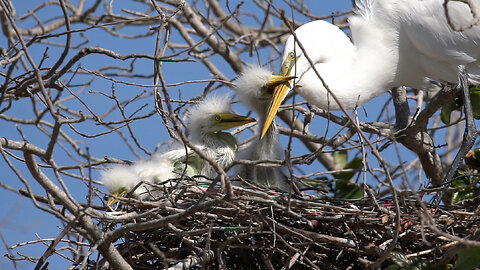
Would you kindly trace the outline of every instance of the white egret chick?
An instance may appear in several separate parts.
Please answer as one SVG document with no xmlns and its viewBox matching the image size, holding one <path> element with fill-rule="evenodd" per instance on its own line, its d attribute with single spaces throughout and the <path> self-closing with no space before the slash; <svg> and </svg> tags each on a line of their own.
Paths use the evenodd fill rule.
<svg viewBox="0 0 480 270">
<path fill-rule="evenodd" d="M 152 186 L 148 185 L 148 183 L 158 183 L 162 180 L 166 180 L 176 177 L 171 162 L 167 159 L 159 159 L 154 156 L 150 159 L 137 161 L 131 165 L 117 165 L 101 172 L 101 176 L 103 184 L 110 192 L 114 197 L 120 197 L 132 192 L 131 196 L 143 200 L 150 198 L 158 193 L 152 193 Z M 113 197 L 109 197 L 107 204 L 111 206 L 118 201 Z"/>
<path fill-rule="evenodd" d="M 103 183 L 114 196 L 121 196 L 130 192 L 136 187 L 132 195 L 140 199 L 152 199 L 151 189 L 144 183 L 153 183 L 160 184 L 169 179 L 181 177 L 183 173 L 187 176 L 202 175 L 209 177 L 215 177 L 215 171 L 208 161 L 203 160 L 192 150 L 180 146 L 164 153 L 155 153 L 150 159 L 137 161 L 131 165 L 118 165 L 104 171 L 101 176 Z M 188 116 L 188 128 L 192 142 L 208 157 L 216 162 L 222 168 L 229 166 L 235 158 L 238 148 L 236 140 L 231 134 L 222 131 L 252 122 L 256 119 L 231 113 L 230 97 L 226 96 L 213 96 L 207 98 L 192 109 Z M 111 206 L 117 201 L 112 199 L 107 202 Z"/>
<path fill-rule="evenodd" d="M 256 121 L 254 118 L 239 115 L 231 113 L 232 110 L 229 96 L 224 95 L 222 96 L 212 96 L 200 103 L 192 110 L 188 113 L 188 128 L 192 142 L 210 159 L 214 160 L 220 167 L 225 168 L 231 164 L 235 158 L 238 150 L 237 142 L 234 136 L 227 132 L 222 131 Z M 212 166 L 206 161 L 200 158 L 194 151 L 189 149 L 188 162 L 188 166 L 187 170 L 192 170 L 196 174 L 203 175 L 207 177 L 215 177 L 216 173 Z M 186 160 L 185 149 L 183 147 L 169 151 L 160 156 L 175 161 L 177 171 L 182 172 L 184 168 L 184 163 Z"/>
<path fill-rule="evenodd" d="M 273 90 L 276 86 L 290 81 L 294 77 L 286 76 L 279 76 L 273 75 L 271 71 L 260 67 L 248 67 L 240 76 L 236 82 L 237 87 L 235 89 L 243 103 L 251 108 L 259 115 L 261 124 L 266 120 L 268 105 L 272 97 Z M 251 166 L 245 165 L 239 173 L 243 177 L 264 186 L 277 188 L 284 191 L 288 191 L 290 187 L 288 179 L 288 175 L 284 167 L 271 167 Z M 274 122 L 271 128 L 266 132 L 264 140 L 256 140 L 244 153 L 242 158 L 249 160 L 284 160 L 283 149 L 278 140 L 278 131 Z"/>
<path fill-rule="evenodd" d="M 309 103 L 323 109 L 339 110 L 340 106 L 331 96 L 308 60 L 307 55 L 327 86 L 334 94 L 344 109 L 352 109 L 383 93 L 392 87 L 405 86 L 424 90 L 428 84 L 427 78 L 442 82 L 457 83 L 457 67 L 462 64 L 467 68 L 470 83 L 477 85 L 480 81 L 480 27 L 478 23 L 462 31 L 455 31 L 448 22 L 443 5 L 445 0 L 359 0 L 354 14 L 348 18 L 353 42 L 336 26 L 321 20 L 309 22 L 294 30 L 299 42 L 291 35 L 286 42 L 284 50 L 284 59 L 291 50 L 304 55 L 296 63 L 296 91 Z M 472 12 L 467 4 L 460 1 L 449 1 L 447 7 L 451 24 L 457 27 L 468 26 L 473 20 Z M 278 87 L 275 92 L 265 126 L 269 126 L 287 92 L 292 89 L 289 87 Z M 476 14 L 480 14 L 480 0 L 474 0 L 474 6 Z"/>
</svg>

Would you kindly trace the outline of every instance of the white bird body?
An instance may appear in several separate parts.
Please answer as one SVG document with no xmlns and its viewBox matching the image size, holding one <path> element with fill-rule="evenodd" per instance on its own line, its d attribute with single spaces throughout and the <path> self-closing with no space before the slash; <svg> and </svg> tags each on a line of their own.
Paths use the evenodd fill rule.
<svg viewBox="0 0 480 270">
<path fill-rule="evenodd" d="M 205 160 L 204 160 L 188 147 L 186 149 L 182 144 L 174 147 L 170 150 L 164 153 L 159 153 L 154 155 L 155 159 L 161 160 L 163 159 L 175 161 L 174 166 L 174 170 L 178 175 L 177 177 L 181 176 L 185 167 L 186 162 L 188 165 L 185 174 L 186 176 L 201 175 L 205 176 L 209 178 L 214 178 L 217 174 L 213 167 Z M 220 167 L 225 168 L 231 164 L 235 159 L 238 148 L 235 138 L 229 133 L 222 132 L 222 139 L 218 139 L 219 134 L 217 134 L 210 139 L 208 134 L 204 139 L 206 139 L 204 143 L 194 143 L 195 147 L 197 148 L 210 159 L 215 161 Z"/>
<path fill-rule="evenodd" d="M 180 145 L 164 153 L 156 153 L 149 159 L 137 161 L 131 165 L 118 165 L 102 172 L 103 183 L 111 193 L 117 196 L 130 192 L 134 187 L 138 185 L 132 195 L 141 199 L 151 199 L 155 193 L 145 183 L 165 184 L 167 180 L 186 176 L 203 175 L 210 178 L 215 177 L 216 173 L 208 161 L 204 160 L 191 149 Z M 235 139 L 231 134 L 221 131 L 255 121 L 253 118 L 232 114 L 229 96 L 214 96 L 206 99 L 193 108 L 189 114 L 188 128 L 192 142 L 209 158 L 215 161 L 220 167 L 225 168 L 232 163 L 235 158 L 238 147 Z M 114 201 L 109 201 L 109 205 L 112 205 Z"/>
<path fill-rule="evenodd" d="M 383 30 L 384 34 L 390 31 L 395 34 L 396 38 L 395 42 L 387 43 L 398 55 L 396 74 L 392 86 L 407 86 L 421 89 L 425 81 L 425 77 L 439 81 L 458 82 L 457 69 L 459 65 L 464 65 L 469 70 L 471 83 L 478 84 L 480 80 L 479 60 L 480 56 L 480 26 L 476 25 L 462 32 L 453 30 L 447 20 L 443 4 L 445 0 L 430 0 L 424 1 L 414 0 L 376 1 L 371 2 L 371 7 L 365 12 L 372 14 L 366 17 L 359 15 L 349 18 L 350 26 L 356 27 L 355 19 L 374 23 L 378 25 L 386 25 Z M 451 20 L 453 26 L 467 26 L 473 19 L 469 7 L 464 3 L 457 1 L 451 1 L 447 6 Z M 473 0 L 478 13 L 480 1 Z M 355 34 L 353 28 L 351 32 Z M 361 35 L 361 31 L 356 32 Z"/>
<path fill-rule="evenodd" d="M 272 83 L 273 75 L 269 70 L 259 67 L 248 67 L 237 79 L 235 91 L 239 94 L 241 102 L 245 104 L 255 111 L 259 116 L 259 123 L 263 123 L 266 118 L 267 109 L 272 96 L 273 88 L 277 82 Z M 278 139 L 278 131 L 274 121 L 272 126 L 267 132 L 262 140 L 257 140 L 247 149 L 239 155 L 241 159 L 252 160 L 284 160 L 283 149 Z M 285 167 L 243 166 L 239 173 L 242 177 L 268 187 L 275 187 L 284 191 L 288 191 L 290 187 L 288 180 L 288 175 Z M 267 86 L 272 84 L 271 89 Z"/>
<path fill-rule="evenodd" d="M 305 50 L 303 52 L 292 34 L 285 44 L 283 59 L 294 49 L 297 55 L 302 54 L 292 72 L 297 78 L 295 83 L 297 92 L 309 103 L 323 109 L 339 110 L 340 106 L 333 100 L 312 68 L 305 55 L 312 60 L 317 71 L 345 109 L 352 109 L 385 92 L 392 87 L 405 86 L 424 90 L 428 85 L 428 78 L 442 82 L 457 82 L 457 65 L 465 65 L 469 74 L 469 83 L 480 84 L 480 24 L 460 32 L 453 30 L 448 23 L 443 6 L 444 0 L 362 0 L 357 2 L 358 8 L 353 16 L 348 19 L 353 42 L 336 26 L 324 21 L 312 21 L 301 26 L 294 32 Z M 467 5 L 458 1 L 452 1 L 447 5 L 452 24 L 458 26 L 467 26 L 473 18 Z M 276 102 L 278 106 L 273 106 L 269 112 L 275 114 L 281 102 Z M 477 9 L 480 9 L 480 0 L 473 0 Z"/>
<path fill-rule="evenodd" d="M 148 185 L 148 183 L 154 183 L 158 184 L 163 180 L 174 178 L 175 174 L 173 173 L 171 163 L 166 160 L 158 160 L 154 159 L 142 160 L 138 161 L 131 165 L 117 165 L 111 168 L 101 172 L 102 181 L 105 187 L 113 194 L 117 195 L 117 196 L 128 193 L 136 187 L 132 194 L 133 197 L 144 200 L 152 196 L 152 186 Z"/>
</svg>

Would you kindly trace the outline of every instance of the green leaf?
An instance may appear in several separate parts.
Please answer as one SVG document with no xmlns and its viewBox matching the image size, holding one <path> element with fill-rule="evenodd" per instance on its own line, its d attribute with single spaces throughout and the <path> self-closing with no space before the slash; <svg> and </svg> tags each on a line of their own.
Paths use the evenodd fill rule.
<svg viewBox="0 0 480 270">
<path fill-rule="evenodd" d="M 469 87 L 469 91 L 480 91 L 480 85 L 470 85 Z"/>
<path fill-rule="evenodd" d="M 445 124 L 450 124 L 450 118 L 451 112 L 457 109 L 457 106 L 454 100 L 449 103 L 445 105 L 441 108 L 441 121 Z"/>
<path fill-rule="evenodd" d="M 412 262 L 412 261 L 402 253 L 396 251 L 392 251 L 390 255 L 390 259 L 397 265 L 401 267 L 405 267 L 413 263 Z"/>
<path fill-rule="evenodd" d="M 455 188 L 455 191 L 452 196 L 451 203 L 456 204 L 462 201 L 474 198 L 476 185 L 478 181 L 478 177 L 473 177 L 471 171 L 463 169 L 457 169 L 451 183 L 451 187 Z"/>
<path fill-rule="evenodd" d="M 475 119 L 480 119 L 480 89 L 477 85 L 476 87 L 472 87 L 470 90 L 470 98 L 472 107 L 473 115 Z"/>
<path fill-rule="evenodd" d="M 475 198 L 474 197 L 474 190 L 472 187 L 468 187 L 459 190 L 453 193 L 452 200 L 452 204 L 456 204 L 462 201 Z M 479 255 L 480 257 L 480 254 Z"/>
<path fill-rule="evenodd" d="M 342 168 L 346 168 L 344 167 L 347 166 L 348 160 L 348 151 L 346 150 L 338 150 L 333 153 L 333 156 L 336 162 L 341 165 Z"/>
<path fill-rule="evenodd" d="M 470 184 L 470 180 L 469 177 L 463 169 L 457 169 L 452 180 L 451 185 L 452 187 L 459 188 L 464 187 Z"/>
<path fill-rule="evenodd" d="M 363 160 L 361 157 L 357 157 L 353 159 L 343 168 L 346 169 L 356 169 L 354 170 L 360 169 L 360 168 L 362 164 Z M 357 171 L 352 171 L 350 172 L 341 172 L 334 175 L 336 179 L 349 180 L 354 176 Z"/>
<path fill-rule="evenodd" d="M 362 186 L 350 181 L 341 179 L 339 179 L 335 181 L 334 196 L 335 198 L 350 199 L 358 199 L 363 198 L 364 192 L 363 193 L 363 188 Z"/>
<path fill-rule="evenodd" d="M 480 266 L 480 247 L 467 247 L 458 251 L 457 256 L 458 254 L 458 258 L 453 269 L 455 270 L 460 269 L 474 269 L 479 266 Z"/>
<path fill-rule="evenodd" d="M 476 148 L 474 149 L 475 157 L 478 161 L 479 159 L 480 161 L 480 148 Z"/>
</svg>

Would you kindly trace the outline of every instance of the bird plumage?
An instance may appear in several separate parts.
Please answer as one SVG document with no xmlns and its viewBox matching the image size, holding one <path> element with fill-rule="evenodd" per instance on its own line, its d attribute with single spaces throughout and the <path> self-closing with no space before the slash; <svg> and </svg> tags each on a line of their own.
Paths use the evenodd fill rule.
<svg viewBox="0 0 480 270">
<path fill-rule="evenodd" d="M 117 165 L 101 172 L 101 178 L 104 185 L 113 195 L 120 196 L 129 193 L 133 190 L 131 195 L 136 198 L 144 200 L 159 195 L 154 190 L 150 184 L 154 183 L 158 184 L 162 181 L 175 177 L 171 164 L 167 159 L 159 159 L 154 157 L 150 159 L 137 161 L 131 165 Z M 109 205 L 113 204 L 116 200 L 109 200 Z"/>
<path fill-rule="evenodd" d="M 192 140 L 202 151 L 208 158 L 214 160 L 220 167 L 225 168 L 231 164 L 235 158 L 238 148 L 237 141 L 230 133 L 221 131 L 237 126 L 256 121 L 252 118 L 240 116 L 233 117 L 232 114 L 225 114 L 232 111 L 230 98 L 226 96 L 212 96 L 207 101 L 199 104 L 189 115 L 189 124 L 190 136 Z M 206 161 L 202 160 L 201 170 L 197 173 L 209 177 L 215 177 L 216 173 L 213 167 Z M 189 153 L 194 153 L 190 149 Z"/>
<path fill-rule="evenodd" d="M 301 26 L 294 31 L 305 52 L 303 52 L 292 34 L 288 39 L 284 49 L 284 60 L 292 50 L 304 54 L 298 61 L 294 70 L 296 77 L 296 90 L 306 101 L 323 109 L 337 110 L 341 107 L 334 101 L 314 71 L 306 56 L 311 59 L 317 71 L 345 109 L 352 109 L 385 92 L 392 87 L 405 86 L 420 89 L 428 88 L 429 79 L 455 83 L 457 79 L 457 67 L 464 64 L 468 70 L 470 83 L 475 84 L 480 83 L 480 26 L 476 25 L 466 30 L 459 32 L 452 29 L 446 18 L 442 0 L 363 0 L 357 2 L 356 13 L 348 18 L 353 42 L 337 27 L 325 21 L 312 21 Z M 467 5 L 458 1 L 451 1 L 447 6 L 453 24 L 466 25 L 473 18 Z M 474 0 L 476 9 L 480 9 L 480 0 Z M 276 113 L 276 108 L 272 108 L 269 113 Z"/>
<path fill-rule="evenodd" d="M 394 81 L 394 70 L 395 52 L 384 44 L 394 39 L 394 36 L 388 35 L 384 36 L 378 27 L 372 27 L 370 23 L 362 22 L 355 23 L 351 32 L 363 33 L 358 35 L 354 33 L 353 37 L 360 45 L 356 46 L 352 44 L 347 36 L 336 26 L 324 21 L 314 21 L 297 28 L 296 34 L 306 52 L 301 56 L 292 72 L 297 76 L 296 83 L 299 87 L 295 90 L 310 103 L 324 109 L 338 110 L 339 106 L 331 97 L 311 66 L 307 58 L 308 56 L 314 63 L 315 68 L 332 91 L 347 109 L 360 105 L 386 91 L 384 83 Z M 293 36 L 290 36 L 285 45 L 284 54 L 293 50 L 303 53 L 299 46 L 295 48 Z M 325 40 L 318 43 L 318 37 L 310 33 L 320 32 Z M 374 51 L 376 55 L 370 56 Z"/>
<path fill-rule="evenodd" d="M 182 145 L 178 145 L 165 152 L 156 153 L 149 159 L 137 161 L 131 165 L 117 165 L 102 172 L 101 176 L 103 183 L 111 193 L 117 196 L 129 192 L 138 185 L 137 189 L 133 192 L 133 196 L 142 199 L 152 199 L 155 195 L 147 183 L 163 184 L 166 180 L 186 176 L 203 175 L 210 178 L 215 177 L 216 173 L 212 166 L 191 149 Z M 188 114 L 188 129 L 190 133 L 190 138 L 196 147 L 210 159 L 215 161 L 223 169 L 233 162 L 238 148 L 235 138 L 229 133 L 221 131 L 255 121 L 253 118 L 232 114 L 229 96 L 210 96 L 195 106 Z"/>
<path fill-rule="evenodd" d="M 272 72 L 266 69 L 259 67 L 249 67 L 237 78 L 235 91 L 237 92 L 241 102 L 249 107 L 258 114 L 261 124 L 265 121 L 268 106 L 276 83 L 272 83 Z M 265 135 L 263 140 L 255 140 L 250 147 L 240 154 L 243 159 L 252 160 L 284 160 L 283 149 L 278 139 L 278 131 L 274 121 L 272 126 Z M 241 168 L 239 174 L 247 179 L 264 186 L 275 187 L 281 190 L 288 191 L 290 186 L 288 179 L 288 175 L 285 167 L 272 167 L 250 166 L 247 165 Z M 260 131 L 263 126 L 259 126 Z"/>
</svg>

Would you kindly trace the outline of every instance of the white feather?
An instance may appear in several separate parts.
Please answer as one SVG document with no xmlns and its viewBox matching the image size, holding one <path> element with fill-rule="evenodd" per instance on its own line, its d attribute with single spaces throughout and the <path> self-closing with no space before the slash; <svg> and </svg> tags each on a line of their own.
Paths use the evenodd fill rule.
<svg viewBox="0 0 480 270">
<path fill-rule="evenodd" d="M 374 0 L 357 0 L 356 2 L 355 0 L 356 8 L 354 11 L 356 15 L 357 14 L 361 16 L 365 19 L 368 20 L 372 18 L 372 16 L 373 4 Z"/>
<path fill-rule="evenodd" d="M 308 55 L 319 73 L 346 110 L 360 105 L 396 86 L 405 86 L 421 89 L 427 88 L 429 84 L 428 78 L 438 81 L 457 82 L 457 65 L 465 65 L 469 74 L 469 83 L 480 84 L 480 25 L 476 25 L 471 28 L 461 32 L 454 31 L 447 22 L 443 6 L 444 0 L 358 0 L 356 14 L 348 18 L 353 40 L 353 44 L 339 28 L 325 21 L 314 21 L 303 25 L 294 32 L 305 49 L 304 55 Z M 297 62 L 296 77 L 297 92 L 309 103 L 324 109 L 338 110 L 339 106 L 330 96 L 322 83 L 313 70 L 306 58 L 302 56 Z M 454 24 L 467 26 L 472 17 L 466 3 L 455 1 L 448 4 L 450 15 Z M 285 44 L 284 57 L 295 48 L 298 54 L 301 50 L 292 35 Z M 480 0 L 474 0 L 476 8 L 480 10 Z"/>
<path fill-rule="evenodd" d="M 204 100 L 196 105 L 188 114 L 189 129 L 191 137 L 195 142 L 203 143 L 207 135 L 212 132 L 221 131 L 216 127 L 216 123 L 214 118 L 215 114 L 231 111 L 231 100 L 229 95 L 214 95 L 208 97 Z"/>
<path fill-rule="evenodd" d="M 177 178 L 184 172 L 183 168 L 187 159 L 186 156 L 189 155 L 188 161 L 197 161 L 198 166 L 191 166 L 189 162 L 185 176 L 204 175 L 211 178 L 216 176 L 216 173 L 208 162 L 202 160 L 190 149 L 185 150 L 183 145 L 178 144 L 166 152 L 156 153 L 149 159 L 138 161 L 129 166 L 125 165 L 116 165 L 101 172 L 101 176 L 103 183 L 111 193 L 124 189 L 128 191 L 131 190 L 141 182 L 144 182 L 133 192 L 133 196 L 142 199 L 151 199 L 152 192 L 152 188 L 144 183 L 165 184 L 166 180 Z M 208 157 L 216 161 L 218 165 L 224 168 L 233 162 L 236 155 L 236 146 L 232 146 L 231 140 L 235 140 L 230 134 L 218 132 L 222 129 L 215 118 L 215 115 L 221 113 L 229 113 L 231 109 L 230 99 L 228 95 L 208 97 L 197 105 L 193 107 L 189 114 L 189 121 L 188 128 L 193 140 L 196 141 L 196 146 Z M 228 140 L 223 140 L 229 136 L 232 137 Z"/>
<path fill-rule="evenodd" d="M 264 68 L 255 66 L 251 66 L 246 68 L 244 72 L 239 77 L 236 82 L 236 88 L 234 88 L 243 103 L 255 111 L 259 116 L 259 123 L 263 123 L 266 118 L 266 114 L 271 97 L 271 93 L 263 87 L 272 79 L 272 72 Z M 263 139 L 254 141 L 247 150 L 239 154 L 241 159 L 252 160 L 284 160 L 283 149 L 278 140 L 278 131 L 274 120 L 271 126 L 265 135 Z M 287 192 L 290 187 L 288 180 L 288 176 L 285 167 L 272 167 L 250 166 L 243 166 L 238 173 L 243 177 L 262 185 L 270 187 L 275 187 Z M 261 132 L 261 125 L 259 125 L 259 132 Z"/>
</svg>

